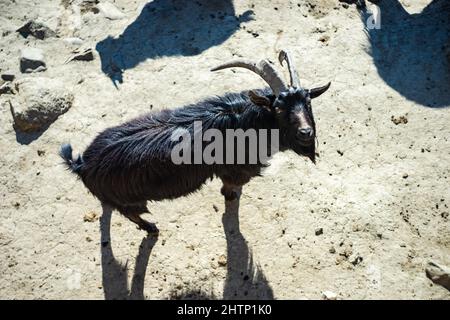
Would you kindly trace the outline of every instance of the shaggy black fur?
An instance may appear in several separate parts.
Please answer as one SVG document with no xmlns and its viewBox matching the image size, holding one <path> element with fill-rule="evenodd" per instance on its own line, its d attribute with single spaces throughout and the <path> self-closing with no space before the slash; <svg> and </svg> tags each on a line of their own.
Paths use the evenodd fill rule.
<svg viewBox="0 0 450 320">
<path fill-rule="evenodd" d="M 263 163 L 238 165 L 220 164 L 174 164 L 171 159 L 171 151 L 177 142 L 171 140 L 172 133 L 179 128 L 187 129 L 193 136 L 194 121 L 201 121 L 203 130 L 215 128 L 223 132 L 227 129 L 280 129 L 280 150 L 291 149 L 314 160 L 314 142 L 306 146 L 292 142 L 290 120 L 290 113 L 299 102 L 306 101 L 307 92 L 300 89 L 293 98 L 289 95 L 284 102 L 279 100 L 279 105 L 284 109 L 285 113 L 256 105 L 249 100 L 248 91 L 228 94 L 221 97 L 210 98 L 201 102 L 176 109 L 147 114 L 118 126 L 107 129 L 98 135 L 82 155 L 73 160 L 71 147 L 68 143 L 61 147 L 60 154 L 70 169 L 80 177 L 85 185 L 102 203 L 112 206 L 145 229 L 138 217 L 140 213 L 148 212 L 145 201 L 152 200 L 172 199 L 189 194 L 199 189 L 207 180 L 216 176 L 224 180 L 224 185 L 241 186 L 248 182 L 251 178 L 260 174 Z M 274 102 L 275 98 L 269 88 L 254 91 Z M 308 119 L 314 123 L 311 107 L 305 106 Z M 290 104 L 290 99 L 299 100 Z M 287 118 L 279 120 L 279 116 Z M 288 124 L 280 127 L 280 123 Z"/>
</svg>

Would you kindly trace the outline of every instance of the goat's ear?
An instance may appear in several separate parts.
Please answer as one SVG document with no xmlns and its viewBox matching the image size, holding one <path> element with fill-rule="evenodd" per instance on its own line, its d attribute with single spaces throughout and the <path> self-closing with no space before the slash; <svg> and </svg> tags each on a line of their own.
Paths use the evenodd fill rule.
<svg viewBox="0 0 450 320">
<path fill-rule="evenodd" d="M 264 108 L 270 111 L 271 109 L 271 101 L 268 97 L 257 94 L 255 91 L 251 90 L 250 90 L 248 94 L 250 99 L 254 104 Z"/>
<path fill-rule="evenodd" d="M 311 89 L 309 91 L 311 99 L 317 98 L 318 97 L 324 93 L 328 90 L 331 84 L 331 82 L 329 82 L 329 83 L 323 86 Z"/>
</svg>

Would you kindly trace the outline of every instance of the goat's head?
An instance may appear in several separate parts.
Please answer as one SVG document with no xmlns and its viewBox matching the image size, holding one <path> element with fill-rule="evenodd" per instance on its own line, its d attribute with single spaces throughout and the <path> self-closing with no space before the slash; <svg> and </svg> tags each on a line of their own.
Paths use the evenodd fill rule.
<svg viewBox="0 0 450 320">
<path fill-rule="evenodd" d="M 292 59 L 286 51 L 282 50 L 279 55 L 279 62 L 283 65 L 284 60 L 287 64 L 290 76 L 290 84 L 287 86 L 272 64 L 266 60 L 262 60 L 257 63 L 246 60 L 235 60 L 221 65 L 213 69 L 213 71 L 234 67 L 240 67 L 248 69 L 260 75 L 269 85 L 273 91 L 273 95 L 262 95 L 258 92 L 254 91 L 249 91 L 250 100 L 255 104 L 272 112 L 277 120 L 280 131 L 280 141 L 281 145 L 291 149 L 298 154 L 308 156 L 314 163 L 315 159 L 315 140 L 316 134 L 315 123 L 311 105 L 311 100 L 319 96 L 329 89 L 330 84 L 312 89 L 306 89 L 301 87 L 298 75 L 294 67 Z"/>
</svg>

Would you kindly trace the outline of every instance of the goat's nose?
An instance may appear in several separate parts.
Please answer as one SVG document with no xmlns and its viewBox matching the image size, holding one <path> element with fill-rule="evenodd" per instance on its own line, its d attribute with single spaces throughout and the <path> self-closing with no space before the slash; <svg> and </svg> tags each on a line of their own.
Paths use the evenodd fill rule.
<svg viewBox="0 0 450 320">
<path fill-rule="evenodd" d="M 313 133 L 313 129 L 309 127 L 305 128 L 300 128 L 299 130 L 299 134 L 304 137 L 312 137 Z"/>
</svg>

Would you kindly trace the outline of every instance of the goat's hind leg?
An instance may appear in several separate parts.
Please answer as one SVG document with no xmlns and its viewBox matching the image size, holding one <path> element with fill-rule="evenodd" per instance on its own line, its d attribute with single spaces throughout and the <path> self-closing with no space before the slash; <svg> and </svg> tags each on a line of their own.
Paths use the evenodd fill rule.
<svg viewBox="0 0 450 320">
<path fill-rule="evenodd" d="M 141 214 L 149 212 L 145 204 L 141 204 L 143 205 L 129 206 L 120 208 L 119 211 L 126 217 L 137 225 L 139 229 L 145 230 L 148 234 L 157 236 L 159 234 L 159 230 L 154 223 L 149 222 L 141 218 Z"/>
</svg>

